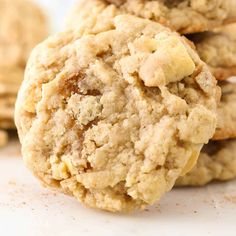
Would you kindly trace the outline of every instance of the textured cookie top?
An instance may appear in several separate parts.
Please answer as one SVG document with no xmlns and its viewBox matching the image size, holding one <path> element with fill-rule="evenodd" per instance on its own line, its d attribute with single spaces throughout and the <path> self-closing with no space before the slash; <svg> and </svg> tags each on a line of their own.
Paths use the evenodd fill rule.
<svg viewBox="0 0 236 236">
<path fill-rule="evenodd" d="M 194 35 L 190 38 L 195 44 L 198 52 L 200 56 L 211 68 L 217 79 L 223 80 L 235 75 L 236 75 L 236 24 L 231 24 L 220 29 L 216 32 L 207 32 Z"/>
<path fill-rule="evenodd" d="M 73 10 L 68 17 L 68 26 L 73 28 L 84 22 L 89 25 L 96 25 L 95 30 L 98 30 L 102 27 L 106 28 L 109 24 L 109 22 L 115 15 L 124 14 L 130 14 L 162 23 L 179 32 L 184 34 L 198 32 L 202 32 L 207 30 L 211 30 L 222 25 L 236 20 L 236 8 L 234 0 L 204 0 L 200 1 L 194 0 L 175 0 L 171 1 L 167 0 L 128 0 L 124 1 L 120 0 L 112 0 L 108 1 L 102 0 L 83 0 L 78 2 L 78 4 L 73 7 Z"/>
<path fill-rule="evenodd" d="M 39 8 L 35 4 L 28 0 L 0 0 L 0 66 L 24 66 L 26 62 L 30 52 L 34 46 L 45 38 L 47 34 L 47 29 L 45 17 Z"/>
<path fill-rule="evenodd" d="M 236 177 L 236 139 L 231 140 L 217 141 L 214 142 L 212 141 L 203 148 L 199 157 L 197 164 L 189 173 L 184 176 L 179 178 L 176 183 L 177 186 L 186 186 L 188 185 L 193 186 L 197 186 L 204 185 L 214 180 L 226 181 L 232 179 Z"/>
<path fill-rule="evenodd" d="M 221 82 L 220 85 L 222 92 L 221 102 L 220 102 L 218 106 L 217 123 L 217 127 L 213 139 L 218 140 L 226 139 L 231 138 L 236 138 L 236 83 L 225 82 Z"/>
<path fill-rule="evenodd" d="M 185 38 L 154 22 L 126 15 L 116 16 L 110 29 L 96 34 L 87 32 L 82 28 L 51 37 L 35 49 L 29 61 L 24 82 L 20 91 L 16 107 L 16 122 L 20 135 L 24 160 L 37 176 L 48 185 L 60 187 L 65 191 L 76 196 L 79 200 L 90 206 L 113 211 L 126 211 L 152 204 L 174 185 L 175 180 L 194 165 L 203 143 L 207 143 L 214 133 L 216 124 L 216 99 L 217 91 L 216 82 L 205 65 L 190 46 Z"/>
</svg>

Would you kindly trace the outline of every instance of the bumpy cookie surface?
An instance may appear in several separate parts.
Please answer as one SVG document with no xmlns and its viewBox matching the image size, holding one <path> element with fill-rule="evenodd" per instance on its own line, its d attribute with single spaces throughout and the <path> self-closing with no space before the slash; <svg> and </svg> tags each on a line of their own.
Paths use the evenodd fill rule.
<svg viewBox="0 0 236 236">
<path fill-rule="evenodd" d="M 234 0 L 210 0 L 212 1 L 204 0 L 200 1 L 192 0 L 184 0 L 180 1 L 175 0 L 171 1 L 167 0 L 128 0 L 124 1 L 116 0 L 107 1 L 103 0 L 82 0 L 73 9 L 72 13 L 68 17 L 68 27 L 75 27 L 85 21 L 89 24 L 97 24 L 95 30 L 104 27 L 104 28 L 108 27 L 110 21 L 115 15 L 124 14 L 130 14 L 162 23 L 179 32 L 184 34 L 197 32 L 201 32 L 218 27 L 228 22 L 236 21 L 236 8 Z"/>
<path fill-rule="evenodd" d="M 47 185 L 57 187 L 74 196 L 87 205 L 111 211 L 129 211 L 156 202 L 165 192 L 170 190 L 179 176 L 189 171 L 196 161 L 201 148 L 214 134 L 216 123 L 216 98 L 217 92 L 216 81 L 196 53 L 189 45 L 185 38 L 154 22 L 131 16 L 123 15 L 115 18 L 110 29 L 95 34 L 81 28 L 54 36 L 40 45 L 34 50 L 27 67 L 26 76 L 20 91 L 16 107 L 16 122 L 21 140 L 24 159 L 30 169 Z"/>
<path fill-rule="evenodd" d="M 47 28 L 46 21 L 45 17 L 39 8 L 32 2 L 28 0 L 0 0 L 0 66 L 24 66 L 33 47 L 45 38 L 47 34 Z"/>
<path fill-rule="evenodd" d="M 231 138 L 236 138 L 236 83 L 224 82 L 223 82 L 219 84 L 221 88 L 222 92 L 222 95 L 221 100 L 218 106 L 217 119 L 217 127 L 213 139 L 218 140 L 226 139 Z"/>
<path fill-rule="evenodd" d="M 199 157 L 197 164 L 188 174 L 184 176 L 179 178 L 176 183 L 177 186 L 199 186 L 204 185 L 214 180 L 224 181 L 229 180 L 236 178 L 236 139 L 231 140 L 217 141 L 214 142 L 212 141 L 203 148 Z"/>
<path fill-rule="evenodd" d="M 213 73 L 218 80 L 223 80 L 227 79 L 231 76 L 236 76 L 236 24 L 232 24 L 222 28 L 217 32 L 210 32 L 202 33 L 191 36 L 191 40 L 195 43 L 197 50 L 201 58 L 210 66 Z"/>
</svg>

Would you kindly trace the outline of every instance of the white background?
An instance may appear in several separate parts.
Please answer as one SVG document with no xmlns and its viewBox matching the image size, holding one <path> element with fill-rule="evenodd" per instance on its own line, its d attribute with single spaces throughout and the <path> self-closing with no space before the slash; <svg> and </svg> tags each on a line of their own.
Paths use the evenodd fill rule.
<svg viewBox="0 0 236 236">
<path fill-rule="evenodd" d="M 82 236 L 144 236 L 148 235 L 167 236 L 236 236 L 236 181 L 225 183 L 211 184 L 202 188 L 189 188 L 175 189 L 162 198 L 161 202 L 150 208 L 146 211 L 128 215 L 115 214 L 89 209 L 84 207 L 74 199 L 68 196 L 43 188 L 25 167 L 20 157 L 19 144 L 11 143 L 10 148 L 9 146 L 0 152 L 0 236 L 7 236 Z"/>
<path fill-rule="evenodd" d="M 19 147 L 16 143 L 12 143 L 11 146 L 0 152 L 0 236 L 16 235 L 21 236 L 67 236 L 74 235 L 83 236 L 89 235 L 104 236 L 108 235 L 121 236 L 133 235 L 137 236 L 154 235 L 163 236 L 168 235 L 185 236 L 203 236 L 207 235 L 218 236 L 226 235 L 227 236 L 236 236 L 236 182 L 221 183 L 209 185 L 203 188 L 195 188 L 175 189 L 166 195 L 159 204 L 152 207 L 145 212 L 128 215 L 114 214 L 88 209 L 80 205 L 75 199 L 49 190 L 42 187 L 38 182 L 24 166 L 20 156 Z M 52 23 L 52 30 L 57 31 L 64 28 L 64 18 L 74 0 L 38 0 L 42 6 L 46 7 Z"/>
<path fill-rule="evenodd" d="M 65 23 L 65 18 L 66 16 L 70 11 L 73 6 L 74 3 L 78 2 L 78 0 L 34 0 L 34 1 L 39 3 L 46 11 L 46 12 L 51 24 L 52 31 L 59 31 L 64 29 Z"/>
</svg>

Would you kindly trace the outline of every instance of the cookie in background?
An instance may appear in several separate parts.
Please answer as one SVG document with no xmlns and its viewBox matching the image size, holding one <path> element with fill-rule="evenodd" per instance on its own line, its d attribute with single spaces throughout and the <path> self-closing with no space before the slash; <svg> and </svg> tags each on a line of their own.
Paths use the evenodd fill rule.
<svg viewBox="0 0 236 236">
<path fill-rule="evenodd" d="M 156 22 L 166 25 L 182 34 L 186 34 L 187 37 L 194 42 L 200 56 L 210 67 L 215 77 L 219 80 L 224 80 L 236 74 L 236 22 L 236 9 L 236 5 L 234 0 L 214 0 L 209 3 L 205 1 L 186 0 L 182 1 L 164 1 L 134 0 L 84 0 L 76 2 L 67 18 L 67 28 L 72 29 L 82 25 L 94 32 L 98 32 L 102 29 L 109 28 L 112 24 L 113 17 L 122 14 L 130 14 L 149 19 Z"/>
<path fill-rule="evenodd" d="M 236 139 L 229 140 L 215 141 L 210 141 L 210 143 L 204 146 L 203 150 L 202 150 L 197 163 L 195 167 L 188 173 L 184 176 L 179 178 L 176 182 L 176 186 L 202 186 L 207 184 L 213 181 L 227 181 L 236 178 Z"/>
<path fill-rule="evenodd" d="M 0 0 L 0 129 L 6 130 L 11 129 L 15 129 L 14 118 L 14 110 L 17 93 L 24 76 L 24 72 L 27 60 L 32 49 L 48 35 L 48 27 L 46 18 L 42 10 L 36 4 L 29 0 Z M 4 136 L 0 136 L 0 139 L 5 140 Z M 5 143 L 5 141 L 1 143 Z"/>
<path fill-rule="evenodd" d="M 1 147 L 5 146 L 8 140 L 8 136 L 6 132 L 2 130 L 0 130 L 0 147 Z"/>
<path fill-rule="evenodd" d="M 212 72 L 217 79 L 218 80 L 225 80 L 232 76 L 236 76 L 236 24 L 229 24 L 213 31 L 210 31 L 202 33 L 197 33 L 192 35 L 188 35 L 188 38 L 193 41 L 200 56 L 202 60 L 204 60 L 210 67 Z"/>
<path fill-rule="evenodd" d="M 222 93 L 221 100 L 219 104 L 218 103 L 217 114 L 217 126 L 216 131 L 214 135 L 213 140 L 223 140 L 227 139 L 236 138 L 236 83 L 225 81 L 223 82 L 219 82 L 218 85 L 220 86 Z"/>
<path fill-rule="evenodd" d="M 230 180 L 236 178 L 236 83 L 228 81 L 218 83 L 222 91 L 222 95 L 221 100 L 218 106 L 217 119 L 217 126 L 216 131 L 213 138 L 209 143 L 205 145 L 201 152 L 196 166 L 188 173 L 186 175 L 179 178 L 176 183 L 177 186 L 199 186 L 204 185 L 210 182 L 215 180 L 219 181 L 223 181 Z"/>
<path fill-rule="evenodd" d="M 182 34 L 187 34 L 206 31 L 214 29 L 226 24 L 236 21 L 236 8 L 234 0 L 215 0 L 209 1 L 205 0 L 201 1 L 191 0 L 174 1 L 164 0 L 160 1 L 140 0 L 82 0 L 75 4 L 72 11 L 68 16 L 67 23 L 67 28 L 75 28 L 80 24 L 84 24 L 91 28 L 93 28 L 95 32 L 100 30 L 102 28 L 108 28 L 112 23 L 112 17 L 122 14 L 129 14 L 148 19 L 165 25 Z"/>
</svg>

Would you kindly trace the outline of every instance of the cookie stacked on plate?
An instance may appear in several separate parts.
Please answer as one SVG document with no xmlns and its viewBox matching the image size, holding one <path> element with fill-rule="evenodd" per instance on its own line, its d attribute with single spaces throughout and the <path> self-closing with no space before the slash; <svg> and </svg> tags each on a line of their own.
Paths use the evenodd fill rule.
<svg viewBox="0 0 236 236">
<path fill-rule="evenodd" d="M 234 20 L 233 1 L 213 1 L 209 4 L 204 1 L 159 1 L 131 0 L 123 1 L 83 0 L 76 5 L 68 20 L 69 30 L 51 37 L 35 48 L 28 62 L 25 77 L 19 93 L 16 105 L 15 119 L 22 145 L 22 152 L 24 160 L 33 173 L 47 186 L 57 188 L 65 193 L 72 195 L 87 206 L 112 211 L 131 211 L 137 209 L 143 209 L 159 200 L 164 194 L 172 189 L 178 179 L 190 171 L 196 164 L 203 146 L 214 136 L 216 130 L 225 129 L 218 116 L 227 107 L 216 108 L 220 101 L 220 90 L 209 66 L 201 59 L 196 51 L 193 43 L 180 34 L 196 33 L 219 27 Z M 227 100 L 228 92 L 226 92 L 225 100 L 221 100 L 221 105 Z M 211 149 L 209 144 L 206 148 Z"/>
<path fill-rule="evenodd" d="M 222 90 L 222 95 L 221 100 L 218 106 L 218 122 L 215 134 L 213 138 L 209 143 L 210 144 L 205 145 L 199 157 L 197 165 L 189 173 L 182 177 L 178 179 L 176 184 L 180 186 L 185 186 L 190 185 L 195 186 L 207 184 L 211 181 L 215 180 L 219 180 L 223 181 L 232 179 L 236 177 L 236 110 L 236 83 L 228 82 L 221 82 L 219 84 Z"/>
<path fill-rule="evenodd" d="M 7 135 L 4 130 L 15 129 L 14 120 L 14 110 L 17 93 L 23 78 L 26 62 L 32 48 L 46 37 L 47 33 L 46 19 L 41 10 L 33 2 L 26 0 L 14 0 L 10 1 L 6 0 L 0 0 L 0 127 L 1 131 L 0 144 L 5 144 L 7 139 Z"/>
<path fill-rule="evenodd" d="M 191 37 L 195 43 L 200 56 L 210 67 L 212 72 L 219 81 L 218 85 L 220 86 L 222 93 L 221 100 L 218 106 L 217 118 L 218 120 L 217 128 L 212 141 L 203 148 L 197 164 L 192 171 L 185 176 L 180 178 L 177 182 L 177 185 L 203 185 L 213 180 L 229 180 L 236 177 L 236 99 L 236 83 L 235 79 L 228 79 L 232 76 L 236 76 L 236 32 L 236 25 L 232 24 L 221 28 L 214 32 L 208 32 L 197 34 Z"/>
<path fill-rule="evenodd" d="M 219 80 L 226 80 L 230 77 L 236 75 L 236 24 L 229 24 L 218 28 L 213 31 L 208 31 L 206 32 L 193 34 L 188 36 L 190 40 L 192 40 L 195 44 L 198 52 L 201 58 L 208 64 L 212 71 L 215 77 Z"/>
</svg>

